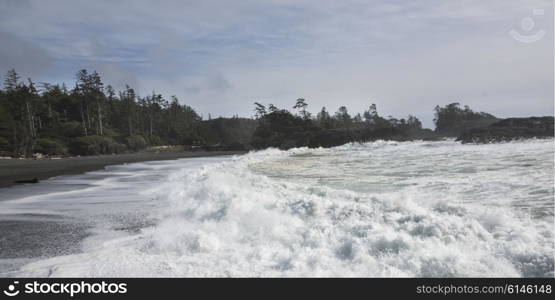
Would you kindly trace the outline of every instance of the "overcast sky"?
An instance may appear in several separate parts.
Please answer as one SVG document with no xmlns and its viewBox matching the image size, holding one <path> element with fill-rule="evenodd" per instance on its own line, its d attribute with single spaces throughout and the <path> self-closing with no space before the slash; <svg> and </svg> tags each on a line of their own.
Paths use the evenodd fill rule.
<svg viewBox="0 0 555 300">
<path fill-rule="evenodd" d="M 298 97 L 306 98 L 311 111 L 316 112 L 323 106 L 334 112 L 341 105 L 346 105 L 350 112 L 361 112 L 375 102 L 381 115 L 403 117 L 411 113 L 416 114 L 426 126 L 432 127 L 433 106 L 456 102 L 467 104 L 476 110 L 489 112 L 501 117 L 539 115 L 553 115 L 554 76 L 553 0 L 490 0 L 364 1 L 246 0 L 222 1 L 66 0 L 0 0 L 0 70 L 3 74 L 13 67 L 24 77 L 32 77 L 36 82 L 65 83 L 71 88 L 74 84 L 74 74 L 80 69 L 98 70 L 105 83 L 120 89 L 127 83 L 143 95 L 155 91 L 168 97 L 174 95 L 206 117 L 210 112 L 212 116 L 253 116 L 253 101 L 259 101 L 290 109 Z M 530 44 L 513 37 L 515 32 L 525 39 L 539 39 Z"/>
</svg>

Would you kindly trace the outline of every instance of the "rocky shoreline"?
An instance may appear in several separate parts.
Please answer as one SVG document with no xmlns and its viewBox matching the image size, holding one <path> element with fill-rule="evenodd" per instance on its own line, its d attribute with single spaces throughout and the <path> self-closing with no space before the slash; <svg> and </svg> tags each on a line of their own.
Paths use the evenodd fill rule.
<svg viewBox="0 0 555 300">
<path fill-rule="evenodd" d="M 458 136 L 457 140 L 464 144 L 469 143 L 476 143 L 474 144 L 501 142 L 519 139 L 536 138 L 545 138 L 554 137 L 554 117 L 550 116 L 543 117 L 513 118 L 504 119 L 485 127 L 475 128 L 464 131 L 462 134 Z"/>
</svg>

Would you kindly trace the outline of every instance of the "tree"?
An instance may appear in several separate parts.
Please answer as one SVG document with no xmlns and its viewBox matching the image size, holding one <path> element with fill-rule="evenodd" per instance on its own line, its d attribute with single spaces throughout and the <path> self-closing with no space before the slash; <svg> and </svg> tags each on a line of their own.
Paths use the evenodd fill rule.
<svg viewBox="0 0 555 300">
<path fill-rule="evenodd" d="M 88 134 L 88 128 L 90 128 L 90 118 L 88 113 L 88 109 L 90 98 L 88 97 L 89 93 L 90 84 L 89 83 L 89 78 L 88 73 L 86 69 L 81 69 L 76 75 L 76 85 L 74 89 L 74 96 L 80 98 L 80 109 L 81 121 L 83 128 L 84 135 L 87 136 Z"/>
<path fill-rule="evenodd" d="M 409 128 L 416 129 L 422 129 L 422 124 L 420 120 L 414 116 L 409 114 L 407 121 L 407 126 L 408 124 Z"/>
<path fill-rule="evenodd" d="M 279 110 L 275 105 L 271 104 L 269 104 L 268 109 L 271 112 L 269 113 L 273 113 L 279 111 Z"/>
<path fill-rule="evenodd" d="M 316 119 L 320 127 L 324 128 L 329 129 L 333 127 L 333 120 L 328 112 L 325 107 L 322 107 L 321 111 L 317 114 Z"/>
<path fill-rule="evenodd" d="M 40 129 L 40 120 L 36 116 L 36 112 L 39 96 L 33 82 L 29 78 L 27 86 L 19 81 L 19 76 L 13 68 L 12 70 L 7 71 L 4 82 L 5 91 L 2 103 L 11 118 L 7 123 L 11 125 L 11 137 L 9 137 L 13 151 L 13 155 L 18 156 L 21 154 L 28 155 L 32 154 L 33 149 L 38 132 L 38 125 Z M 37 118 L 39 121 L 37 124 Z"/>
<path fill-rule="evenodd" d="M 114 89 L 111 85 L 107 85 L 105 89 L 105 96 L 107 107 L 106 118 L 109 124 L 113 125 L 111 126 L 117 125 L 118 121 L 119 108 L 120 108 L 119 102 Z"/>
<path fill-rule="evenodd" d="M 58 92 L 59 88 L 57 85 L 53 86 L 47 83 L 41 83 L 41 89 L 43 102 L 46 106 L 46 119 L 48 123 L 52 122 L 53 117 L 53 111 L 52 106 L 54 102 L 55 104 L 56 98 L 55 94 Z"/>
<path fill-rule="evenodd" d="M 35 121 L 35 113 L 33 109 L 34 100 L 37 98 L 37 91 L 34 84 L 30 78 L 28 78 L 28 83 L 29 83 L 26 89 L 27 95 L 25 103 L 26 106 L 27 116 L 29 124 L 29 130 L 32 138 L 35 139 L 37 136 L 37 131 Z"/>
<path fill-rule="evenodd" d="M 103 118 L 102 109 L 105 96 L 103 93 L 103 84 L 98 73 L 95 71 L 91 75 L 92 89 L 92 97 L 96 104 L 97 111 L 98 133 L 99 135 L 103 135 Z"/>
<path fill-rule="evenodd" d="M 436 126 L 436 131 L 447 135 L 458 136 L 463 131 L 471 128 L 487 126 L 496 121 L 496 117 L 490 114 L 482 112 L 475 112 L 467 106 L 461 108 L 458 102 L 448 104 L 445 107 L 435 106 L 434 122 Z"/>
<path fill-rule="evenodd" d="M 149 122 L 148 134 L 151 139 L 153 137 L 154 131 L 155 122 L 157 122 L 158 115 L 160 115 L 163 109 L 167 107 L 168 105 L 167 101 L 163 98 L 161 94 L 157 94 L 153 92 L 152 95 L 145 98 L 142 105 L 146 108 Z"/>
<path fill-rule="evenodd" d="M 254 108 L 255 113 L 255 117 L 256 119 L 260 119 L 264 117 L 267 114 L 266 107 L 258 102 L 255 102 L 255 110 Z"/>
<path fill-rule="evenodd" d="M 306 109 L 308 105 L 305 100 L 304 98 L 298 98 L 295 105 L 294 104 L 293 109 L 295 109 L 299 110 L 299 113 L 302 118 L 306 120 L 310 119 L 311 115 Z"/>
<path fill-rule="evenodd" d="M 3 87 L 0 91 L 0 150 L 3 155 L 31 155 L 35 151 L 47 154 L 64 154 L 120 153 L 127 150 L 135 151 L 150 145 L 198 145 L 210 150 L 210 145 L 219 144 L 218 149 L 243 149 L 271 146 L 287 149 L 293 147 L 330 147 L 353 141 L 367 141 L 381 138 L 408 139 L 415 136 L 426 136 L 419 120 L 410 114 L 408 118 L 398 120 L 391 117 L 389 121 L 379 116 L 374 103 L 363 114 L 355 113 L 353 119 L 344 105 L 332 116 L 324 106 L 312 119 L 305 98 L 299 98 L 293 107 L 295 114 L 271 104 L 267 106 L 255 101 L 255 116 L 257 120 L 242 118 L 236 115 L 232 118 L 212 118 L 210 114 L 208 120 L 204 120 L 189 106 L 183 104 L 173 95 L 168 102 L 161 94 L 153 92 L 144 97 L 139 96 L 132 87 L 127 86 L 121 91 L 117 91 L 110 85 L 105 86 L 97 71 L 90 72 L 84 69 L 76 73 L 75 87 L 70 91 L 63 85 L 53 85 L 42 82 L 38 87 L 32 80 L 21 82 L 18 74 L 12 69 L 6 73 Z M 467 106 L 461 107 L 456 103 L 443 108 L 436 107 L 437 124 L 449 123 L 448 115 L 453 114 L 462 120 L 465 126 L 471 121 L 488 119 L 492 115 L 474 112 Z"/>
<path fill-rule="evenodd" d="M 20 78 L 15 69 L 10 69 L 12 70 L 7 71 L 4 82 L 4 87 L 7 92 L 13 91 L 18 87 Z"/>
<path fill-rule="evenodd" d="M 362 117 L 360 113 L 357 113 L 353 119 L 354 122 L 357 123 L 362 123 Z"/>
<path fill-rule="evenodd" d="M 127 127 L 128 135 L 131 136 L 133 135 L 133 120 L 135 113 L 136 97 L 135 90 L 126 85 L 125 90 L 120 94 L 120 98 L 122 102 L 123 108 L 122 114 L 127 121 Z"/>
<path fill-rule="evenodd" d="M 335 114 L 335 119 L 343 126 L 347 128 L 351 126 L 352 121 L 351 117 L 348 112 L 347 108 L 345 106 L 341 106 Z"/>
</svg>

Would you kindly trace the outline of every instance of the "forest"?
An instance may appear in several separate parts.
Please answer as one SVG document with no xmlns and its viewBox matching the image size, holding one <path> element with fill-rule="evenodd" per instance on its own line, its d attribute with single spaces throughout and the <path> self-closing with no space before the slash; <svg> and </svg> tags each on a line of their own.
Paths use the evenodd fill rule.
<svg viewBox="0 0 555 300">
<path fill-rule="evenodd" d="M 226 145 L 218 147 L 239 147 L 248 142 L 257 123 L 253 120 L 235 117 L 226 119 L 203 120 L 190 106 L 180 104 L 175 95 L 167 99 L 155 93 L 142 97 L 137 94 L 134 89 L 128 86 L 122 91 L 116 92 L 112 86 L 103 83 L 98 73 L 82 70 L 77 73 L 75 85 L 71 90 L 64 85 L 36 84 L 30 79 L 22 81 L 15 70 L 9 70 L 5 76 L 3 88 L 0 92 L 0 155 L 13 157 L 30 156 L 35 153 L 50 155 L 86 155 L 107 154 L 140 151 L 149 146 L 162 145 L 183 145 L 187 146 Z"/>
<path fill-rule="evenodd" d="M 168 99 L 156 92 L 142 97 L 131 87 L 127 86 L 121 91 L 117 91 L 110 85 L 105 85 L 97 71 L 80 70 L 75 77 L 75 85 L 71 89 L 63 84 L 36 83 L 29 79 L 23 81 L 13 68 L 5 75 L 3 88 L 0 92 L 0 156 L 19 157 L 31 157 L 38 153 L 49 156 L 114 154 L 140 151 L 152 146 L 173 145 L 183 146 L 184 150 L 247 150 L 273 147 L 284 149 L 295 147 L 329 147 L 351 142 L 361 142 L 381 139 L 402 140 L 424 139 L 432 140 L 447 136 L 456 137 L 470 129 L 487 126 L 500 120 L 490 114 L 472 111 L 468 106 L 461 108 L 459 103 L 452 103 L 444 107 L 436 106 L 435 111 L 435 130 L 423 129 L 420 120 L 411 115 L 401 119 L 380 116 L 375 103 L 362 113 L 351 114 L 345 106 L 341 106 L 333 113 L 322 107 L 315 116 L 308 111 L 308 102 L 303 98 L 298 98 L 290 110 L 254 102 L 254 118 L 224 117 L 203 119 L 192 107 L 182 104 L 174 95 Z"/>
</svg>

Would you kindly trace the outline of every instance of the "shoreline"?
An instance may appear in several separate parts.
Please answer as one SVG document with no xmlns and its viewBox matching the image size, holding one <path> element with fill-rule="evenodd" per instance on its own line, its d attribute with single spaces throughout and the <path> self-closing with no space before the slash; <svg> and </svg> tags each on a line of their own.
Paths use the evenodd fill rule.
<svg viewBox="0 0 555 300">
<path fill-rule="evenodd" d="M 183 158 L 188 158 L 218 156 L 243 154 L 247 151 L 197 151 L 193 152 L 189 151 L 180 152 L 168 151 L 162 151 L 160 152 L 143 152 L 124 154 L 74 157 L 59 159 L 20 159 L 0 160 L 0 188 L 4 188 L 12 186 L 19 185 L 14 181 L 23 180 L 29 180 L 35 177 L 40 181 L 53 177 L 64 175 L 79 174 L 102 169 L 107 166 L 148 161 L 171 160 Z"/>
</svg>

